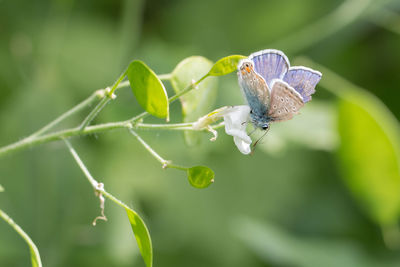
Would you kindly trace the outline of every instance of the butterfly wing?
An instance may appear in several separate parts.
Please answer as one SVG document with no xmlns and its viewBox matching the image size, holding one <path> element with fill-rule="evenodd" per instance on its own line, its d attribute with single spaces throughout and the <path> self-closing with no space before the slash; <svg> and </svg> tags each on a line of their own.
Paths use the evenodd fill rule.
<svg viewBox="0 0 400 267">
<path fill-rule="evenodd" d="M 291 119 L 294 115 L 298 113 L 300 108 L 304 106 L 304 103 L 301 96 L 295 89 L 285 82 L 281 80 L 273 80 L 272 83 L 271 97 L 270 108 L 268 112 L 268 116 L 271 121 L 283 121 Z"/>
<path fill-rule="evenodd" d="M 270 102 L 270 91 L 264 79 L 259 75 L 253 71 L 244 75 L 238 75 L 239 84 L 252 111 L 257 114 L 266 114 L 269 108 Z"/>
<path fill-rule="evenodd" d="M 301 66 L 296 67 L 291 67 L 285 75 L 283 79 L 286 82 L 298 92 L 301 94 L 305 103 L 311 100 L 311 95 L 315 92 L 315 88 L 316 84 L 320 81 L 322 75 L 320 72 Z"/>
<path fill-rule="evenodd" d="M 253 61 L 255 71 L 262 77 L 263 77 L 270 89 L 272 84 L 272 79 L 282 79 L 285 74 L 288 70 L 290 65 L 288 60 L 286 56 L 280 51 L 272 49 L 267 49 L 254 53 L 249 56 L 249 60 Z"/>
</svg>

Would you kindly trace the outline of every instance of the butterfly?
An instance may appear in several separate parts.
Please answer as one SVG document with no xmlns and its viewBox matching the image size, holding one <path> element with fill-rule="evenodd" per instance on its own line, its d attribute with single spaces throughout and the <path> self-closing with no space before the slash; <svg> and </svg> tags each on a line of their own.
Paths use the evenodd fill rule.
<svg viewBox="0 0 400 267">
<path fill-rule="evenodd" d="M 278 50 L 268 49 L 251 54 L 247 59 L 240 60 L 238 67 L 238 81 L 250 108 L 250 115 L 251 121 L 256 128 L 260 128 L 268 131 L 270 122 L 277 122 L 289 120 L 311 99 L 311 95 L 315 92 L 315 87 L 322 77 L 321 73 L 306 67 L 300 66 L 291 67 L 288 59 L 284 53 Z"/>
</svg>

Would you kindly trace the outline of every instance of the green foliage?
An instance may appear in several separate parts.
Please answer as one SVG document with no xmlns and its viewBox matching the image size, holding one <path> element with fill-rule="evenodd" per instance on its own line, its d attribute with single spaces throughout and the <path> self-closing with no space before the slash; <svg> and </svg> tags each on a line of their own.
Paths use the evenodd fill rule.
<svg viewBox="0 0 400 267">
<path fill-rule="evenodd" d="M 4 192 L 4 187 L 3 189 L 2 185 L 0 185 L 0 192 Z"/>
<path fill-rule="evenodd" d="M 340 161 L 343 167 L 343 176 L 350 189 L 357 198 L 365 207 L 367 211 L 375 221 L 383 225 L 396 223 L 399 216 L 400 208 L 400 172 L 399 165 L 400 159 L 398 151 L 399 146 L 400 131 L 392 132 L 396 128 L 387 124 L 388 111 L 362 95 L 358 94 L 357 98 L 352 98 L 353 101 L 345 100 L 340 100 L 339 111 L 339 133 L 341 138 L 340 155 Z"/>
<path fill-rule="evenodd" d="M 153 71 L 144 63 L 141 61 L 136 60 L 131 62 L 126 72 L 129 80 L 130 85 L 135 96 L 139 104 L 149 113 L 154 116 L 161 118 L 169 118 L 169 106 L 167 93 L 165 89 L 163 84 Z"/>
<path fill-rule="evenodd" d="M 31 257 L 31 261 L 32 267 L 42 267 L 42 263 L 41 263 L 39 255 L 35 252 L 34 248 L 28 243 Z"/>
<path fill-rule="evenodd" d="M 208 72 L 213 65 L 213 63 L 204 57 L 198 56 L 194 56 L 185 59 L 178 64 L 172 73 L 171 83 L 176 93 L 186 89 L 191 85 L 199 87 L 180 97 L 182 108 L 183 122 L 193 122 L 211 110 L 215 102 L 217 94 L 217 79 L 210 77 L 206 79 Z M 185 131 L 184 134 L 186 143 L 189 145 L 194 145 L 199 143 L 199 133 L 191 131 Z M 192 83 L 199 80 L 203 80 L 198 86 Z"/>
<path fill-rule="evenodd" d="M 320 66 L 316 66 L 325 74 L 320 84 L 339 97 L 339 108 L 338 129 L 340 137 L 339 158 L 343 178 L 355 197 L 374 221 L 384 226 L 396 224 L 400 214 L 400 125 L 394 116 L 380 100 L 365 90 L 356 86 L 327 69 Z"/>
<path fill-rule="evenodd" d="M 149 232 L 144 222 L 141 218 L 136 212 L 131 209 L 126 209 L 130 223 L 136 239 L 140 251 L 144 261 L 147 267 L 151 267 L 153 264 L 153 253 L 152 244 Z"/>
<path fill-rule="evenodd" d="M 213 76 L 220 76 L 225 75 L 237 70 L 237 67 L 240 60 L 246 58 L 245 56 L 239 55 L 230 55 L 219 60 L 215 63 L 209 72 L 208 75 Z"/>
<path fill-rule="evenodd" d="M 345 239 L 313 238 L 305 237 L 291 233 L 283 228 L 270 222 L 266 223 L 262 223 L 249 218 L 237 218 L 232 225 L 232 232 L 240 238 L 245 245 L 261 259 L 267 263 L 274 263 L 274 266 L 290 266 L 313 267 L 318 266 L 341 267 L 345 266 L 358 267 L 375 267 L 379 266 L 392 267 L 398 266 L 398 262 L 392 262 L 388 259 L 377 262 L 366 253 L 360 250 L 360 246 Z M 340 255 L 339 259 L 332 255 Z"/>
<path fill-rule="evenodd" d="M 205 166 L 194 166 L 196 167 L 192 167 L 187 170 L 188 179 L 191 185 L 196 188 L 200 188 L 200 189 L 208 187 L 210 184 L 214 182 L 214 172 L 209 168 Z"/>
</svg>

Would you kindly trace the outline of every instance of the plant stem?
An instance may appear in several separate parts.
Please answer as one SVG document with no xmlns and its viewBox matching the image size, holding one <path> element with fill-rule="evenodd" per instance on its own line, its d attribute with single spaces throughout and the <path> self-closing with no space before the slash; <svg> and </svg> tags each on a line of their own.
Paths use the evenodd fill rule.
<svg viewBox="0 0 400 267">
<path fill-rule="evenodd" d="M 134 136 L 135 136 L 138 141 L 146 148 L 154 158 L 162 164 L 162 168 L 173 168 L 186 171 L 188 168 L 181 166 L 173 164 L 168 160 L 166 160 L 162 157 L 153 149 L 134 131 L 131 129 L 129 129 L 130 133 Z"/>
<path fill-rule="evenodd" d="M 93 93 L 93 94 L 83 101 L 57 118 L 42 128 L 30 135 L 29 137 L 32 137 L 40 135 L 44 133 L 52 128 L 64 120 L 80 111 L 88 106 L 89 106 L 95 101 L 101 98 L 101 95 L 103 95 L 105 90 L 104 89 L 100 89 Z"/>
<path fill-rule="evenodd" d="M 30 248 L 32 264 L 33 266 L 42 267 L 42 263 L 41 261 L 39 252 L 36 246 L 29 236 L 25 233 L 21 227 L 13 221 L 13 219 L 8 216 L 5 212 L 0 209 L 0 217 L 5 221 L 23 238 Z M 36 265 L 33 264 L 36 263 Z"/>
<path fill-rule="evenodd" d="M 192 130 L 196 131 L 198 129 L 195 129 L 191 126 L 193 126 L 193 123 L 187 123 L 167 124 L 149 124 L 141 123 L 137 123 L 132 127 L 136 128 L 145 129 L 151 129 L 170 130 Z"/>
<path fill-rule="evenodd" d="M 208 73 L 201 78 L 195 82 L 194 82 L 190 84 L 184 89 L 180 91 L 173 96 L 169 98 L 169 103 L 171 103 L 178 99 L 181 96 L 187 93 L 193 89 L 202 81 L 210 75 Z"/>
<path fill-rule="evenodd" d="M 125 81 L 124 81 L 119 84 L 118 83 L 117 89 L 124 88 L 125 87 L 129 87 L 130 85 L 129 81 L 127 80 Z"/>
<path fill-rule="evenodd" d="M 122 121 L 100 124 L 92 126 L 89 126 L 82 130 L 78 127 L 63 130 L 39 136 L 28 137 L 9 145 L 0 148 L 0 156 L 32 146 L 50 142 L 60 140 L 66 139 L 75 136 L 80 136 L 97 133 L 108 131 L 116 129 L 128 129 L 132 128 L 139 129 L 149 129 L 172 130 L 184 130 L 203 131 L 208 129 L 194 129 L 188 126 L 194 123 L 171 124 L 173 125 L 165 124 L 148 124 L 138 123 L 134 124 L 129 120 L 126 121 Z M 217 129 L 223 126 L 221 123 L 210 127 Z"/>
<path fill-rule="evenodd" d="M 105 105 L 112 99 L 107 96 L 104 96 L 101 100 L 96 106 L 83 121 L 80 126 L 80 130 L 83 131 L 98 114 L 105 106 Z"/>
<path fill-rule="evenodd" d="M 98 104 L 89 114 L 84 120 L 80 126 L 80 130 L 84 130 L 98 114 L 106 105 L 109 101 L 115 98 L 114 91 L 118 89 L 118 86 L 122 81 L 125 77 L 127 73 L 126 69 L 120 76 L 111 88 L 106 93 L 102 99 Z"/>
<path fill-rule="evenodd" d="M 101 124 L 93 126 L 86 126 L 82 128 L 83 124 L 79 127 L 67 129 L 44 135 L 38 136 L 30 136 L 12 144 L 0 148 L 0 156 L 4 155 L 8 153 L 32 146 L 57 140 L 60 140 L 79 135 L 84 135 L 106 131 L 121 128 L 132 128 L 132 127 L 149 129 L 154 128 L 160 129 L 164 128 L 174 129 L 167 125 L 164 127 L 157 126 L 153 127 L 143 124 L 136 125 L 139 121 L 150 114 L 146 112 L 143 112 L 127 121 L 123 121 Z M 171 103 L 192 89 L 203 80 L 209 76 L 207 74 L 197 81 L 189 85 L 177 94 L 169 98 L 169 103 Z M 85 120 L 85 124 L 88 124 L 103 107 L 96 108 L 100 105 L 105 106 L 101 102 L 108 100 L 108 97 L 104 97 L 98 105 L 88 116 Z M 115 88 L 120 88 L 128 84 L 124 82 L 122 83 L 118 83 Z M 178 126 L 179 130 L 192 130 L 190 129 Z M 96 110 L 96 114 L 92 112 Z"/>
<path fill-rule="evenodd" d="M 99 183 L 95 180 L 86 167 L 80 158 L 77 153 L 72 146 L 69 141 L 65 140 L 64 140 L 70 152 L 79 166 L 94 189 L 97 190 L 98 188 Z"/>
<path fill-rule="evenodd" d="M 171 80 L 172 76 L 172 74 L 168 73 L 170 74 L 163 74 L 157 75 L 160 80 Z"/>
<path fill-rule="evenodd" d="M 169 161 L 164 159 L 147 144 L 136 132 L 131 129 L 129 129 L 129 130 L 132 135 L 136 137 L 136 138 L 153 156 L 155 158 L 164 166 L 168 165 Z"/>
<path fill-rule="evenodd" d="M 17 142 L 4 147 L 0 148 L 0 156 L 1 156 L 10 152 L 18 150 L 32 146 L 57 140 L 60 140 L 74 136 L 80 135 L 84 135 L 94 133 L 120 128 L 128 128 L 127 124 L 131 123 L 123 121 L 121 122 L 108 123 L 87 127 L 83 130 L 80 129 L 80 127 L 72 128 L 36 137 L 28 137 Z"/>
<path fill-rule="evenodd" d="M 168 99 L 169 104 L 174 102 L 176 100 L 181 96 L 187 93 L 193 89 L 202 81 L 210 75 L 207 74 L 195 82 L 188 85 L 187 87 L 176 94 Z M 149 115 L 151 115 L 146 111 L 142 113 L 130 119 L 130 120 L 133 124 L 138 121 L 142 119 L 143 119 Z"/>
<path fill-rule="evenodd" d="M 65 141 L 67 146 L 70 152 L 80 168 L 94 189 L 96 191 L 107 197 L 109 199 L 118 205 L 126 209 L 132 210 L 131 208 L 118 199 L 108 192 L 102 187 L 99 186 L 100 184 L 97 180 L 93 178 L 89 171 L 72 146 L 66 139 Z"/>
</svg>

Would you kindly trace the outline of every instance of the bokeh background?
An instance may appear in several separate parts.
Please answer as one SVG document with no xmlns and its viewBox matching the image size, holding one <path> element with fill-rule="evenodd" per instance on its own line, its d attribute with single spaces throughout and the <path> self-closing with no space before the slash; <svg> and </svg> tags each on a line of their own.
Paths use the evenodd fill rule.
<svg viewBox="0 0 400 267">
<path fill-rule="evenodd" d="M 217 142 L 210 143 L 208 134 L 203 134 L 201 146 L 187 147 L 180 132 L 139 132 L 161 156 L 186 166 L 207 165 L 215 171 L 215 183 L 203 190 L 191 188 L 184 173 L 175 169 L 163 170 L 155 159 L 125 130 L 71 139 L 72 143 L 94 176 L 105 183 L 107 189 L 140 213 L 149 227 L 154 247 L 154 266 L 400 266 L 398 219 L 400 212 L 398 159 L 397 148 L 400 89 L 400 2 L 396 0 L 328 0 L 212 1 L 163 0 L 87 1 L 61 0 L 50 1 L 0 0 L 0 145 L 6 145 L 28 135 L 90 95 L 94 90 L 111 85 L 132 59 L 142 59 L 157 73 L 170 73 L 183 58 L 199 54 L 213 61 L 231 54 L 247 55 L 258 50 L 272 48 L 283 50 L 293 62 L 305 62 L 322 71 L 324 76 L 311 103 L 294 120 L 274 126 L 252 156 L 242 155 L 221 129 Z M 144 266 L 124 211 L 106 200 L 106 214 L 109 220 L 94 227 L 90 223 L 99 213 L 99 205 L 90 186 L 62 142 L 55 142 L 7 155 L 0 158 L 0 183 L 6 190 L 0 194 L 0 205 L 31 237 L 38 246 L 44 266 Z M 0 266 L 29 266 L 30 257 L 26 243 L 4 222 L 0 222 Z M 128 88 L 118 91 L 118 99 L 104 109 L 94 123 L 127 119 L 142 111 Z M 243 100 L 234 73 L 218 79 L 218 96 L 215 106 L 242 104 Z M 360 106 L 388 126 L 380 132 L 359 113 L 350 105 Z M 343 102 L 334 90 L 357 90 L 353 96 Z M 171 106 L 171 121 L 181 121 L 179 102 Z M 66 121 L 65 126 L 77 126 L 87 112 Z M 392 140 L 387 149 L 374 143 L 380 139 Z M 366 95 L 374 100 L 360 103 L 356 100 Z M 354 145 L 354 138 L 366 136 L 360 144 Z M 396 162 L 388 172 L 386 162 Z M 166 82 L 169 94 L 174 93 Z M 368 176 L 363 184 L 363 175 Z"/>
</svg>

